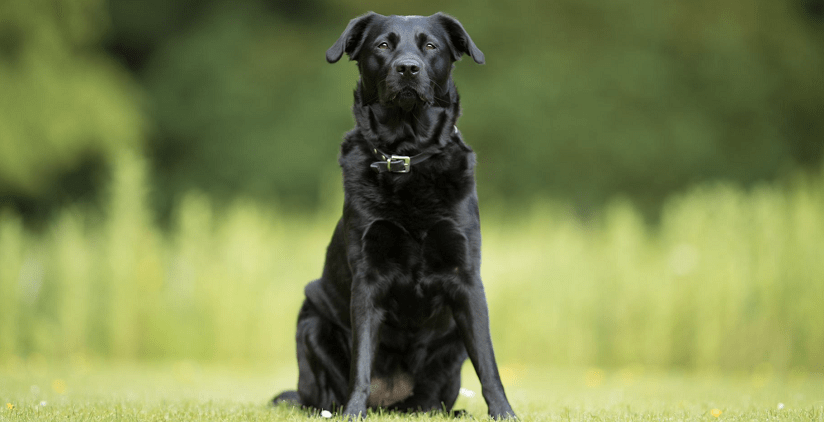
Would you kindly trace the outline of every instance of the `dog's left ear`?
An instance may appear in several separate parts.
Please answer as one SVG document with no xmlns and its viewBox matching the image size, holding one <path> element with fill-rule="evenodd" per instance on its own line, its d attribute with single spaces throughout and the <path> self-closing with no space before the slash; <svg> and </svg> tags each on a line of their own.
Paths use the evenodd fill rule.
<svg viewBox="0 0 824 422">
<path fill-rule="evenodd" d="M 356 60 L 366 34 L 366 29 L 372 21 L 379 15 L 373 12 L 368 13 L 351 20 L 348 25 L 334 45 L 327 50 L 326 54 L 326 58 L 329 63 L 335 63 L 341 58 L 344 52 L 350 56 L 350 60 Z"/>
<path fill-rule="evenodd" d="M 485 59 L 484 54 L 479 50 L 458 20 L 446 14 L 439 12 L 435 16 L 447 33 L 449 38 L 453 55 L 453 60 L 457 61 L 460 60 L 463 54 L 469 54 L 477 64 L 485 64 Z"/>
</svg>

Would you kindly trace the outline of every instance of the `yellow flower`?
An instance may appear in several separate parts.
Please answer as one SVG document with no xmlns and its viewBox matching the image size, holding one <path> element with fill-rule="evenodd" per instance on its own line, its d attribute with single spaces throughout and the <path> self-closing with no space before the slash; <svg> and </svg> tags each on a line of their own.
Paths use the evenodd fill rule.
<svg viewBox="0 0 824 422">
<path fill-rule="evenodd" d="M 7 408 L 10 410 L 14 409 L 14 405 L 10 403 L 6 403 Z"/>
<path fill-rule="evenodd" d="M 55 379 L 52 383 L 52 389 L 57 393 L 63 395 L 66 391 L 66 384 L 64 380 L 60 379 Z"/>
<path fill-rule="evenodd" d="M 586 386 L 590 388 L 594 388 L 599 386 L 603 383 L 604 379 L 604 373 L 600 369 L 596 368 L 591 368 L 586 372 L 585 377 L 585 382 Z"/>
<path fill-rule="evenodd" d="M 717 418 L 721 416 L 722 412 L 720 409 L 712 409 L 710 413 L 711 413 L 711 415 Z"/>
</svg>

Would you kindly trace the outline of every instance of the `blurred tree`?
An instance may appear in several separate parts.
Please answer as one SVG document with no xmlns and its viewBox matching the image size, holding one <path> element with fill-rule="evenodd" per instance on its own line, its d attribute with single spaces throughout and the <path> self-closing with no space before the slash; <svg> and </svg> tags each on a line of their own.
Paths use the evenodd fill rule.
<svg viewBox="0 0 824 422">
<path fill-rule="evenodd" d="M 546 193 L 574 198 L 584 204 L 598 203 L 618 192 L 628 194 L 653 211 L 667 193 L 708 178 L 725 178 L 744 183 L 771 178 L 799 162 L 819 165 L 821 141 L 824 137 L 824 119 L 819 118 L 824 102 L 821 80 L 822 68 L 821 28 L 813 28 L 791 2 L 776 2 L 766 5 L 755 0 L 658 2 L 645 0 L 640 2 L 566 1 L 484 5 L 489 15 L 507 17 L 468 23 L 481 28 L 473 36 L 488 56 L 488 68 L 476 74 L 482 81 L 459 79 L 459 85 L 477 84 L 465 97 L 464 130 L 480 152 L 480 185 L 502 195 L 523 196 Z"/>
<path fill-rule="evenodd" d="M 773 100 L 773 105 L 783 117 L 780 127 L 783 135 L 796 161 L 807 167 L 818 167 L 824 154 L 824 0 L 804 0 L 800 2 L 781 2 L 764 4 L 760 13 L 770 17 L 765 20 L 765 28 L 759 35 L 764 46 L 762 50 L 765 65 L 779 77 L 779 89 Z"/>
<path fill-rule="evenodd" d="M 153 101 L 152 111 L 158 130 L 151 144 L 157 182 L 170 190 L 160 202 L 172 203 L 176 193 L 195 187 L 223 199 L 241 194 L 304 206 L 315 204 L 319 198 L 321 181 L 337 174 L 337 146 L 351 124 L 349 113 L 356 72 L 353 66 L 326 73 L 322 44 L 336 37 L 341 28 L 335 28 L 324 36 L 315 35 L 310 26 L 281 18 L 260 2 L 248 1 L 239 3 L 219 3 L 204 8 L 200 17 L 167 41 L 151 56 L 140 75 Z M 343 96 L 334 94 L 336 86 Z"/>
<path fill-rule="evenodd" d="M 140 143 L 140 104 L 152 123 L 148 147 L 159 202 L 169 209 L 178 193 L 195 188 L 226 199 L 240 194 L 310 207 L 322 195 L 321 186 L 337 174 L 337 145 L 351 125 L 351 95 L 357 76 L 353 63 L 325 64 L 323 54 L 351 18 L 370 9 L 385 14 L 429 14 L 441 10 L 459 17 L 488 58 L 486 67 L 463 61 L 455 70 L 465 112 L 458 125 L 479 154 L 478 179 L 482 196 L 524 200 L 547 195 L 575 200 L 586 215 L 615 193 L 626 194 L 653 212 L 667 194 L 704 179 L 723 178 L 745 184 L 776 177 L 794 166 L 819 167 L 824 153 L 824 83 L 824 32 L 821 0 L 783 0 L 767 3 L 756 0 L 679 0 L 674 2 L 579 0 L 502 2 L 402 2 L 219 0 L 110 0 L 111 29 L 101 0 L 82 0 L 68 5 L 55 1 L 42 8 L 25 2 L 4 2 L 0 21 L 0 82 L 9 87 L 0 102 L 0 149 L 0 186 L 33 195 L 48 195 L 43 187 L 62 169 L 75 168 L 83 155 L 105 154 L 112 148 Z M 140 91 L 100 50 L 102 36 L 111 55 L 120 59 L 147 92 L 149 101 L 143 103 Z"/>
<path fill-rule="evenodd" d="M 139 106 L 141 100 L 140 89 L 132 82 L 131 77 L 99 50 L 101 37 L 108 27 L 105 5 L 101 0 L 80 0 L 69 2 L 52 0 L 38 2 L 16 1 L 0 1 L 0 132 L 0 205 L 22 206 L 24 212 L 35 212 L 40 205 L 77 197 L 90 190 L 112 152 L 120 148 L 136 147 L 141 144 L 145 125 Z"/>
<path fill-rule="evenodd" d="M 178 0 L 174 1 L 152 0 L 135 1 L 129 0 L 112 0 L 107 3 L 113 29 L 107 33 L 104 39 L 107 50 L 133 72 L 139 72 L 152 53 L 164 42 L 201 15 L 201 11 L 208 5 L 209 0 Z"/>
<path fill-rule="evenodd" d="M 818 166 L 821 160 L 824 119 L 818 119 L 824 99 L 820 81 L 822 59 L 820 18 L 813 0 L 776 2 L 766 6 L 754 0 L 654 2 L 557 1 L 549 3 L 531 0 L 510 4 L 483 2 L 470 5 L 448 2 L 310 3 L 293 10 L 283 2 L 213 2 L 152 54 L 142 78 L 153 99 L 153 115 L 160 129 L 153 144 L 159 175 L 172 192 L 194 186 L 225 197 L 240 193 L 310 204 L 317 198 L 320 180 L 337 171 L 331 158 L 343 132 L 350 128 L 349 104 L 356 77 L 351 65 L 328 66 L 319 58 L 350 18 L 369 9 L 386 14 L 429 14 L 442 9 L 459 17 L 490 60 L 484 68 L 461 62 L 455 70 L 466 113 L 459 124 L 479 153 L 479 186 L 483 195 L 528 199 L 538 194 L 571 198 L 589 209 L 617 193 L 627 194 L 653 211 L 668 193 L 709 178 L 725 178 L 744 183 L 773 178 L 797 164 Z"/>
</svg>

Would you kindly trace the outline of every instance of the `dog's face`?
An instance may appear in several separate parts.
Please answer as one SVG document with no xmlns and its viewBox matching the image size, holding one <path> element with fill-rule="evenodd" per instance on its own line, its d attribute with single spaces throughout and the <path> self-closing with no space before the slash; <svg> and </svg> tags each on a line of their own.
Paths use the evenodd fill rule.
<svg viewBox="0 0 824 422">
<path fill-rule="evenodd" d="M 326 59 L 331 63 L 337 62 L 344 52 L 358 62 L 361 75 L 361 95 L 365 103 L 377 102 L 386 107 L 399 107 L 407 111 L 419 104 L 432 103 L 438 96 L 446 93 L 453 63 L 467 53 L 480 65 L 484 62 L 484 55 L 475 45 L 460 23 L 452 17 L 439 13 L 428 17 L 416 16 L 383 16 L 372 12 L 351 21 L 336 43 L 326 52 Z"/>
</svg>

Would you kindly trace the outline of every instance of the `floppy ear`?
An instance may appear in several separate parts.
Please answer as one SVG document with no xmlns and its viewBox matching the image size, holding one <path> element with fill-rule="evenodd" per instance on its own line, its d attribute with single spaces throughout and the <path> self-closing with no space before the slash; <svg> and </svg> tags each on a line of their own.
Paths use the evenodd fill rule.
<svg viewBox="0 0 824 422">
<path fill-rule="evenodd" d="M 366 29 L 370 23 L 378 14 L 369 11 L 368 13 L 357 18 L 351 20 L 335 44 L 326 51 L 326 58 L 329 63 L 335 63 L 340 59 L 344 52 L 348 54 L 351 60 L 355 60 L 362 45 Z"/>
<path fill-rule="evenodd" d="M 446 31 L 449 37 L 453 54 L 454 61 L 460 60 L 463 54 L 469 54 L 477 64 L 485 64 L 484 54 L 479 50 L 458 20 L 448 15 L 439 12 L 435 16 Z"/>
</svg>

